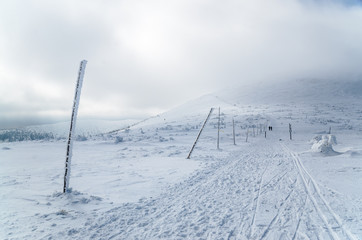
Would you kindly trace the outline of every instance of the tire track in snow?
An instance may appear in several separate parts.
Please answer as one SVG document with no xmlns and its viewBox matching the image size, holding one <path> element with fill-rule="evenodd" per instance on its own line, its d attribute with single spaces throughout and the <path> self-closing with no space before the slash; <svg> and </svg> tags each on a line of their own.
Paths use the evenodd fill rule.
<svg viewBox="0 0 362 240">
<path fill-rule="evenodd" d="M 339 236 L 353 240 L 358 240 L 348 229 L 346 229 L 344 225 L 336 213 L 332 209 L 329 204 L 324 198 L 321 194 L 319 188 L 316 183 L 314 179 L 308 172 L 305 168 L 297 154 L 292 151 L 285 145 L 281 144 L 282 148 L 292 156 L 294 163 L 298 170 L 306 191 L 316 210 L 320 218 L 321 218 L 325 225 L 331 238 L 334 239 L 339 239 Z M 324 211 L 321 211 L 323 207 Z M 342 231 L 336 231 L 340 229 Z"/>
</svg>

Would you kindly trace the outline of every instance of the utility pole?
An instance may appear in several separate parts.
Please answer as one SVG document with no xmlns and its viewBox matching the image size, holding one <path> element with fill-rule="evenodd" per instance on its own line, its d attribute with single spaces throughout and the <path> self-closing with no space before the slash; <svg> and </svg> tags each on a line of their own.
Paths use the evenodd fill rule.
<svg viewBox="0 0 362 240">
<path fill-rule="evenodd" d="M 219 149 L 219 145 L 220 131 L 220 108 L 219 106 L 218 119 L 218 128 L 217 143 L 217 149 Z"/>
<path fill-rule="evenodd" d="M 260 128 L 260 134 L 262 134 L 262 124 L 259 124 Z"/>
<path fill-rule="evenodd" d="M 246 134 L 246 142 L 248 142 L 249 128 L 248 126 Z"/>
<path fill-rule="evenodd" d="M 235 138 L 235 128 L 234 117 L 233 120 L 233 139 L 234 145 L 236 145 Z"/>
<path fill-rule="evenodd" d="M 289 130 L 290 136 L 290 140 L 292 140 L 292 127 L 290 123 L 289 124 Z"/>
<path fill-rule="evenodd" d="M 187 159 L 190 159 L 192 153 L 194 148 L 196 145 L 199 138 L 200 137 L 203 130 L 213 111 L 213 108 L 211 108 L 207 117 L 204 122 L 202 127 L 201 128 L 195 141 L 188 155 Z"/>
<path fill-rule="evenodd" d="M 83 81 L 84 73 L 87 62 L 88 61 L 85 60 L 81 61 L 79 70 L 74 99 L 73 104 L 71 119 L 69 135 L 67 145 L 65 168 L 64 180 L 63 193 L 66 193 L 69 187 L 69 182 L 71 167 L 72 150 L 73 146 L 73 136 L 75 129 L 78 110 L 79 104 L 82 85 Z"/>
</svg>

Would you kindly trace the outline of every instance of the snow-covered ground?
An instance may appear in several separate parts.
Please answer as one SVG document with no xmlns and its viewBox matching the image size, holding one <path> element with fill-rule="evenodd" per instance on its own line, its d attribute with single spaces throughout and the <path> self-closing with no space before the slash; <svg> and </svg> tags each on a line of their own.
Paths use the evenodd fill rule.
<svg viewBox="0 0 362 240">
<path fill-rule="evenodd" d="M 158 116 L 132 126 L 129 130 L 121 130 L 95 137 L 87 141 L 75 142 L 70 183 L 72 191 L 66 194 L 61 193 L 64 173 L 65 141 L 44 141 L 0 143 L 0 239 L 7 239 L 348 239 L 362 239 L 362 91 L 360 83 L 320 82 L 302 80 L 290 85 L 246 91 L 237 88 L 199 98 Z M 190 159 L 185 159 L 211 107 L 221 108 L 220 150 L 216 148 L 218 109 L 214 110 Z M 235 120 L 236 146 L 232 138 L 232 119 Z M 273 126 L 273 131 L 267 131 L 265 137 L 264 126 Z M 292 141 L 289 134 L 289 123 L 292 127 Z"/>
</svg>

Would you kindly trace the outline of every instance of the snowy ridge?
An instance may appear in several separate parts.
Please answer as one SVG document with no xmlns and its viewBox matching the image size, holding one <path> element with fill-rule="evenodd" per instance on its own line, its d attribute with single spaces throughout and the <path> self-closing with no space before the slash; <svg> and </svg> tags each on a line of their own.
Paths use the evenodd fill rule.
<svg viewBox="0 0 362 240">
<path fill-rule="evenodd" d="M 289 103 L 293 102 L 304 103 L 335 102 L 334 98 L 339 100 L 336 101 L 357 101 L 357 99 L 362 99 L 362 80 L 347 81 L 339 80 L 304 79 L 299 79 L 299 80 L 271 83 L 265 82 L 267 83 L 260 82 L 259 84 L 247 85 L 222 91 L 217 95 L 229 102 L 245 104 L 258 103 Z"/>
</svg>

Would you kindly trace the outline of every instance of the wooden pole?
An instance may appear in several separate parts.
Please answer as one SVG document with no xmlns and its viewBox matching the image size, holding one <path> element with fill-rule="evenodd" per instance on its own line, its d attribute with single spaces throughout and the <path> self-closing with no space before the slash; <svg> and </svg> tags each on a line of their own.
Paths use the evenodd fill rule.
<svg viewBox="0 0 362 240">
<path fill-rule="evenodd" d="M 66 193 L 69 187 L 69 183 L 71 167 L 72 150 L 73 146 L 73 136 L 75 129 L 78 110 L 80 98 L 81 90 L 83 81 L 84 73 L 87 62 L 88 61 L 84 60 L 80 62 L 80 67 L 79 69 L 77 82 L 73 104 L 71 119 L 69 135 L 67 145 L 66 157 L 65 166 L 64 182 L 63 189 L 63 193 Z"/>
<path fill-rule="evenodd" d="M 234 145 L 236 145 L 235 136 L 235 123 L 233 118 L 233 139 Z"/>
<path fill-rule="evenodd" d="M 194 148 L 195 147 L 200 136 L 211 114 L 212 114 L 213 108 L 211 108 L 209 113 L 203 124 L 203 125 L 200 130 L 196 139 L 188 155 L 187 159 L 190 159 L 192 153 Z"/>
<path fill-rule="evenodd" d="M 246 142 L 248 142 L 249 128 L 248 126 L 246 134 Z"/>
<path fill-rule="evenodd" d="M 217 143 L 217 149 L 219 149 L 219 145 L 220 131 L 220 108 L 219 106 L 218 119 L 218 128 Z"/>
</svg>

